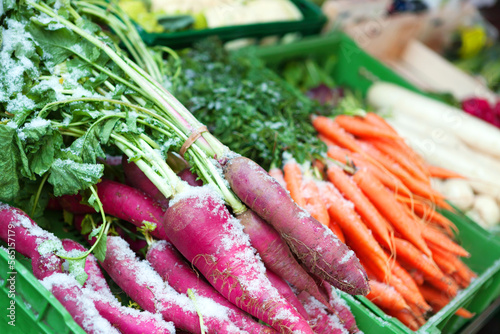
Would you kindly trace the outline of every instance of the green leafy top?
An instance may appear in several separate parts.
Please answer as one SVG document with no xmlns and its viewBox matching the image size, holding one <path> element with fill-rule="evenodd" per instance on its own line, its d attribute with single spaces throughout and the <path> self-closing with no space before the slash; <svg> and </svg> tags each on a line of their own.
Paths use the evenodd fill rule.
<svg viewBox="0 0 500 334">
<path fill-rule="evenodd" d="M 217 40 L 212 39 L 201 42 L 181 56 L 181 73 L 172 83 L 174 95 L 203 123 L 207 125 L 212 133 L 232 150 L 248 157 L 267 169 L 273 164 L 280 165 L 284 151 L 291 153 L 300 163 L 326 153 L 326 146 L 317 139 L 315 131 L 311 124 L 310 118 L 312 114 L 326 114 L 331 111 L 308 99 L 300 92 L 289 85 L 255 57 L 248 50 L 232 54 L 225 51 Z"/>
</svg>

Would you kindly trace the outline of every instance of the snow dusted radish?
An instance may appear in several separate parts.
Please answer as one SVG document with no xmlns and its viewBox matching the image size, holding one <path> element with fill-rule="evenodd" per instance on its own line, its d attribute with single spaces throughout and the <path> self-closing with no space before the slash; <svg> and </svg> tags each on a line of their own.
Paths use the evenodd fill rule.
<svg viewBox="0 0 500 334">
<path fill-rule="evenodd" d="M 228 314 L 229 319 L 241 329 L 253 334 L 276 333 L 274 329 L 260 324 L 254 320 L 247 314 L 230 302 L 218 292 L 208 283 L 196 273 L 192 270 L 192 266 L 188 264 L 179 252 L 169 243 L 165 241 L 156 241 L 149 249 L 146 256 L 151 265 L 160 275 L 171 286 L 179 293 L 186 294 L 188 289 L 195 291 L 197 295 L 203 296 L 211 299 L 215 302 L 229 309 Z"/>
<path fill-rule="evenodd" d="M 141 311 L 123 306 L 113 295 L 98 265 L 97 260 L 91 253 L 86 259 L 85 266 L 85 271 L 88 277 L 84 285 L 85 291 L 92 299 L 96 308 L 101 316 L 108 320 L 112 325 L 123 333 L 132 334 L 140 334 L 144 333 L 159 334 L 175 334 L 175 329 L 173 324 L 165 321 L 160 314 L 153 314 L 147 311 Z M 72 240 L 67 239 L 62 241 L 64 249 L 71 255 L 73 251 L 77 255 L 78 253 L 87 251 L 83 246 Z"/>
<path fill-rule="evenodd" d="M 61 241 L 51 233 L 43 230 L 22 211 L 5 204 L 0 204 L 0 238 L 11 245 L 13 239 L 15 250 L 25 256 L 31 258 L 34 276 L 47 288 L 66 309 L 77 323 L 88 333 L 103 334 L 115 334 L 119 333 L 108 321 L 99 315 L 91 300 L 82 290 L 80 285 L 72 275 L 62 273 L 62 260 L 54 254 L 54 249 L 63 249 Z"/>
<path fill-rule="evenodd" d="M 359 294 L 366 295 L 369 290 L 365 271 L 355 256 L 347 256 L 350 252 L 347 246 L 338 240 L 336 236 L 327 228 L 294 203 L 285 189 L 263 169 L 251 160 L 243 157 L 236 157 L 229 160 L 224 167 L 224 174 L 232 189 L 240 199 L 262 218 L 269 223 L 280 233 L 282 238 L 286 241 L 293 252 L 309 271 L 342 290 L 351 294 Z"/>
<path fill-rule="evenodd" d="M 128 295 L 145 310 L 154 313 L 161 313 L 164 319 L 173 322 L 177 328 L 196 333 L 201 333 L 199 318 L 192 301 L 186 296 L 180 294 L 162 280 L 159 274 L 155 272 L 148 262 L 139 260 L 124 240 L 120 237 L 109 236 L 107 240 L 107 247 L 106 258 L 101 264 L 108 274 L 122 289 Z M 219 307 L 212 301 L 201 296 L 196 296 L 196 302 L 202 314 L 207 333 L 229 334 L 240 333 L 239 329 L 228 320 L 226 309 Z"/>
<path fill-rule="evenodd" d="M 297 311 L 302 315 L 304 319 L 308 320 L 309 316 L 301 303 L 297 298 L 290 286 L 280 277 L 271 271 L 267 269 L 266 275 L 271 283 L 278 291 L 290 304 L 294 306 Z"/>
<path fill-rule="evenodd" d="M 271 284 L 265 275 L 265 268 L 255 255 L 254 250 L 250 245 L 248 238 L 239 222 L 231 216 L 224 203 L 209 186 L 195 187 L 182 193 L 172 200 L 164 218 L 164 225 L 167 233 L 172 243 L 205 277 L 220 293 L 237 306 L 260 319 L 282 333 L 312 333 L 310 327 L 300 314 L 285 300 Z"/>
<path fill-rule="evenodd" d="M 265 265 L 268 269 L 272 271 L 301 291 L 306 291 L 329 307 L 329 305 L 325 299 L 321 294 L 315 282 L 296 260 L 288 247 L 275 229 L 264 221 L 256 214 L 252 210 L 248 210 L 237 216 L 239 220 L 244 227 L 244 232 L 249 235 L 251 244 L 256 249 Z M 134 163 L 130 163 L 125 160 L 123 165 L 127 180 L 134 186 L 142 190 L 147 194 L 154 198 L 159 197 L 158 193 L 164 198 L 158 190 L 139 168 Z M 193 186 L 201 186 L 201 182 L 196 181 L 196 176 L 188 169 L 186 169 L 178 174 L 184 181 Z"/>
<path fill-rule="evenodd" d="M 139 190 L 115 181 L 104 180 L 97 185 L 98 195 L 102 203 L 104 211 L 107 214 L 129 222 L 139 227 L 142 226 L 143 221 L 147 221 L 156 224 L 158 227 L 150 233 L 155 237 L 161 239 L 168 240 L 163 228 L 160 226 L 164 211 L 161 206 L 150 197 Z M 60 197 L 60 202 L 63 208 L 68 211 L 77 214 L 93 213 L 96 211 L 91 207 L 80 203 L 82 199 L 80 195 L 64 196 Z"/>
<path fill-rule="evenodd" d="M 309 316 L 309 322 L 315 333 L 320 334 L 347 334 L 348 332 L 344 327 L 337 315 L 329 313 L 325 306 L 310 295 L 304 291 L 298 295 L 298 298 L 302 303 Z"/>
<path fill-rule="evenodd" d="M 349 307 L 345 301 L 336 293 L 334 288 L 328 283 L 324 282 L 323 286 L 325 287 L 329 296 L 329 300 L 330 304 L 334 310 L 334 314 L 339 318 L 344 327 L 350 333 L 359 333 L 360 331 L 357 326 L 356 321 Z"/>
<path fill-rule="evenodd" d="M 27 214 L 20 210 L 0 202 L 0 238 L 6 242 L 9 246 L 15 247 L 15 250 L 21 254 L 32 259 L 32 267 L 35 277 L 42 279 L 57 272 L 62 272 L 62 262 L 60 258 L 55 255 L 53 246 L 62 248 L 60 240 L 51 233 L 44 230 L 37 225 Z"/>
<path fill-rule="evenodd" d="M 286 244 L 275 229 L 260 218 L 253 210 L 248 210 L 237 217 L 244 227 L 244 232 L 249 235 L 251 244 L 258 252 L 266 267 L 291 284 L 300 291 L 306 291 L 327 306 L 329 306 L 327 302 L 319 290 L 315 282 L 297 261 Z"/>
<path fill-rule="evenodd" d="M 60 273 L 54 273 L 41 280 L 42 285 L 53 294 L 66 309 L 77 323 L 88 333 L 93 334 L 119 334 L 120 332 L 115 328 L 103 317 L 98 312 L 91 297 L 84 291 L 74 277 L 68 274 Z"/>
</svg>

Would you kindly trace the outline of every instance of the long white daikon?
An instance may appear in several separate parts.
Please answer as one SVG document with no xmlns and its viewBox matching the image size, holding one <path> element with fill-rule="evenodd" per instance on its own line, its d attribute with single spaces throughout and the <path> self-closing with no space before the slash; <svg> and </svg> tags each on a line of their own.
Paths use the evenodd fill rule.
<svg viewBox="0 0 500 334">
<path fill-rule="evenodd" d="M 429 124 L 440 126 L 443 130 L 448 131 L 454 134 L 469 146 L 500 159 L 500 131 L 495 127 L 479 119 L 469 115 L 461 110 L 438 101 L 389 83 L 380 82 L 372 85 L 368 92 L 368 102 L 379 109 L 389 110 L 394 113 L 404 113 L 415 117 L 424 121 Z"/>
<path fill-rule="evenodd" d="M 477 163 L 479 154 L 471 150 L 459 149 L 434 142 L 431 138 L 423 134 L 413 130 L 399 122 L 389 120 L 390 124 L 396 129 L 401 136 L 405 138 L 409 145 L 429 163 L 438 166 L 452 170 L 465 176 L 474 190 L 481 190 L 480 192 L 486 193 L 500 200 L 500 181 L 498 177 L 500 174 L 500 169 L 484 163 Z"/>
</svg>

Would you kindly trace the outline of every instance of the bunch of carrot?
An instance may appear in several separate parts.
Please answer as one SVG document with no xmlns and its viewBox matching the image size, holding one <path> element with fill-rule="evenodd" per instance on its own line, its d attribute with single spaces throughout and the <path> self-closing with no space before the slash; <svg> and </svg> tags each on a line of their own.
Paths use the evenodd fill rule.
<svg viewBox="0 0 500 334">
<path fill-rule="evenodd" d="M 283 171 L 274 167 L 269 173 L 286 187 L 294 200 L 320 222 L 327 226 L 356 253 L 369 275 L 371 292 L 367 297 L 388 314 L 397 318 L 412 330 L 416 330 L 425 323 L 428 316 L 440 310 L 457 294 L 458 290 L 467 287 L 476 275 L 461 261 L 460 257 L 470 257 L 469 253 L 454 241 L 456 230 L 454 224 L 435 210 L 436 206 L 447 209 L 451 209 L 442 195 L 431 187 L 430 179 L 435 176 L 452 178 L 460 176 L 441 168 L 426 165 L 418 155 L 407 146 L 402 138 L 380 116 L 368 112 L 365 117 L 340 115 L 333 119 L 321 116 L 313 118 L 313 124 L 321 138 L 328 146 L 328 158 L 312 162 L 313 169 L 299 166 L 293 158 L 284 163 Z M 457 314 L 464 317 L 471 317 L 472 313 L 460 308 Z"/>
</svg>

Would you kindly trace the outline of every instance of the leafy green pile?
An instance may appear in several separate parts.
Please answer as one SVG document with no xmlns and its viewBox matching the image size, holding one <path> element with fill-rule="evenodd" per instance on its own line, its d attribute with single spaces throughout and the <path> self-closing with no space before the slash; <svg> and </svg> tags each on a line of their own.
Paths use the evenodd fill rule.
<svg viewBox="0 0 500 334">
<path fill-rule="evenodd" d="M 496 44 L 485 49 L 476 55 L 470 58 L 457 60 L 454 62 L 457 67 L 473 75 L 480 75 L 485 80 L 485 84 L 493 91 L 500 94 L 500 44 Z"/>
<path fill-rule="evenodd" d="M 330 114 L 331 110 L 316 103 L 288 84 L 274 72 L 268 68 L 248 50 L 232 53 L 225 51 L 216 39 L 208 39 L 181 54 L 181 71 L 178 77 L 172 80 L 172 92 L 202 123 L 206 124 L 211 132 L 232 150 L 248 157 L 268 169 L 272 164 L 281 165 L 283 152 L 289 152 L 300 162 L 310 160 L 315 156 L 322 156 L 326 151 L 326 146 L 318 140 L 310 119 L 313 114 Z"/>
</svg>

